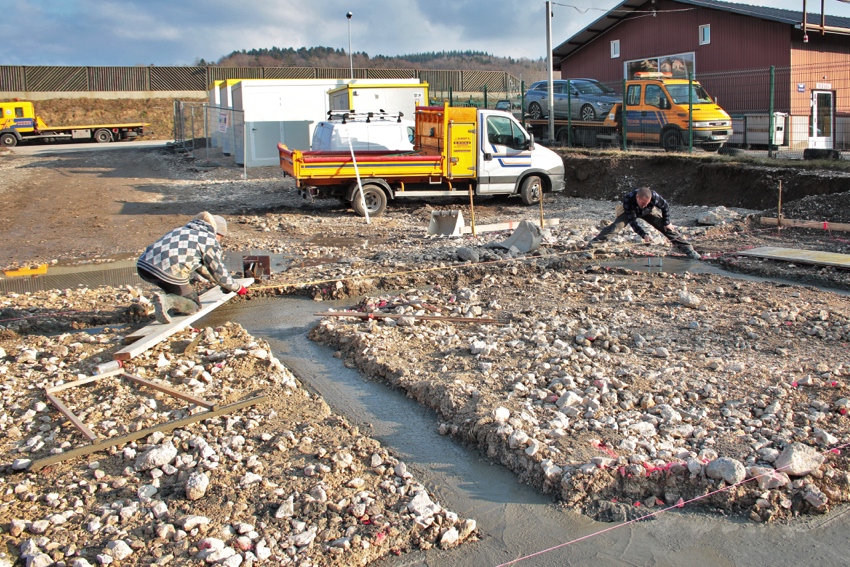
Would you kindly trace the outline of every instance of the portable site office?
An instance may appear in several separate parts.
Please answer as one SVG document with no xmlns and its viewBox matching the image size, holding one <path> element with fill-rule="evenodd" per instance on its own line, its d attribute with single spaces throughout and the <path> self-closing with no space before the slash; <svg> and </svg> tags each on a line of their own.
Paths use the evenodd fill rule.
<svg viewBox="0 0 850 567">
<path fill-rule="evenodd" d="M 279 159 L 277 144 L 282 143 L 293 149 L 310 149 L 312 130 L 318 122 L 326 119 L 331 108 L 328 93 L 335 88 L 348 85 L 389 85 L 384 79 L 247 79 L 243 80 L 229 80 L 222 85 L 221 106 L 228 106 L 236 111 L 242 111 L 246 134 L 244 156 L 247 167 L 278 165 Z M 396 86 L 411 87 L 420 87 L 419 79 L 399 79 Z M 242 155 L 236 155 L 237 163 L 242 164 Z"/>
</svg>

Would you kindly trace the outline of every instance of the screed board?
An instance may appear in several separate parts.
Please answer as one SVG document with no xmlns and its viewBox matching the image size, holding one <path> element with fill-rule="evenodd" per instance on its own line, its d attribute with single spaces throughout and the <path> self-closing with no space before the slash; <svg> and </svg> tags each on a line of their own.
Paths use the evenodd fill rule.
<svg viewBox="0 0 850 567">
<path fill-rule="evenodd" d="M 844 254 L 800 249 L 773 247 L 761 247 L 748 250 L 736 252 L 735 254 L 741 256 L 749 256 L 784 261 L 846 268 L 850 268 L 850 255 Z"/>
</svg>

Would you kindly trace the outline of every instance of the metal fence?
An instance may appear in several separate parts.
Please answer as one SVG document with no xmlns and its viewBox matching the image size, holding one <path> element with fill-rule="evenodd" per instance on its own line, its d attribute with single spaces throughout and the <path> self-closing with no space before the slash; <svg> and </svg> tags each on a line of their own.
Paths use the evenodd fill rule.
<svg viewBox="0 0 850 567">
<path fill-rule="evenodd" d="M 794 159 L 813 157 L 846 158 L 850 145 L 850 70 L 844 66 L 821 64 L 778 68 L 767 68 L 697 75 L 691 78 L 690 87 L 681 89 L 691 95 L 662 107 L 663 101 L 648 99 L 650 81 L 640 81 L 644 87 L 627 89 L 625 80 L 600 85 L 611 90 L 608 96 L 599 97 L 578 92 L 571 81 L 567 89 L 562 81 L 555 88 L 552 143 L 570 147 L 594 147 L 607 146 L 625 149 L 638 148 L 674 151 L 715 151 Z M 520 101 L 527 127 L 539 140 L 549 142 L 548 99 L 539 97 L 540 92 L 524 90 Z M 622 112 L 597 111 L 592 120 L 583 119 L 583 109 L 602 99 L 626 109 L 626 120 L 622 120 Z M 730 115 L 728 128 L 717 112 L 709 112 L 718 106 Z M 711 98 L 712 104 L 700 104 L 701 86 Z M 713 127 L 718 134 L 716 138 L 705 137 L 704 127 Z M 670 98 L 668 93 L 662 93 L 661 99 Z M 535 120 L 542 108 L 542 116 Z"/>
<path fill-rule="evenodd" d="M 256 67 L 178 66 L 172 67 L 143 66 L 129 67 L 42 66 L 0 66 L 0 93 L 43 92 L 117 92 L 140 91 L 205 91 L 217 81 L 229 79 L 301 79 L 350 78 L 352 69 L 348 68 Z M 354 68 L 354 78 L 387 79 L 400 79 L 415 78 L 428 83 L 431 89 L 439 93 L 458 92 L 508 91 L 510 86 L 518 88 L 519 80 L 507 73 L 499 71 L 429 70 L 405 69 L 376 69 Z"/>
<path fill-rule="evenodd" d="M 245 151 L 244 111 L 194 102 L 174 101 L 174 146 L 177 151 L 184 152 L 190 158 L 194 159 L 196 167 L 224 167 L 241 168 L 243 180 L 248 178 Z"/>
</svg>

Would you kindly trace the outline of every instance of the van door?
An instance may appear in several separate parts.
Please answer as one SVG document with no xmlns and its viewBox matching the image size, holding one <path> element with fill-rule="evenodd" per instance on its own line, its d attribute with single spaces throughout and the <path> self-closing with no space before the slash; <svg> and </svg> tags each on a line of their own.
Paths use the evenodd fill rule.
<svg viewBox="0 0 850 567">
<path fill-rule="evenodd" d="M 643 108 L 641 99 L 643 90 L 643 84 L 632 84 L 627 87 L 626 101 L 625 99 L 626 109 L 624 113 L 624 127 L 627 133 L 627 140 L 634 142 L 643 140 L 642 120 L 642 114 Z"/>
<path fill-rule="evenodd" d="M 661 86 L 656 84 L 646 84 L 644 91 L 644 104 L 642 108 L 640 120 L 641 124 L 641 139 L 645 142 L 660 143 L 660 135 L 663 128 L 667 122 L 666 116 L 662 108 L 662 102 L 667 100 L 666 94 Z"/>
<path fill-rule="evenodd" d="M 480 138 L 481 149 L 480 153 L 479 194 L 510 194 L 515 191 L 517 176 L 532 165 L 531 152 L 528 148 L 530 140 L 516 121 L 506 116 L 489 115 L 485 118 Z"/>
</svg>

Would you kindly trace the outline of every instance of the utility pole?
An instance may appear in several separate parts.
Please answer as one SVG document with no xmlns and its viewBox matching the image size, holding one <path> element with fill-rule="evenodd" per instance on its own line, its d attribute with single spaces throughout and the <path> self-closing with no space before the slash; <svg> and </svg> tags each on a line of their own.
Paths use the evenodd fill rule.
<svg viewBox="0 0 850 567">
<path fill-rule="evenodd" d="M 353 55 L 351 49 L 351 20 L 353 13 L 349 11 L 346 16 L 348 23 L 348 47 L 350 63 L 350 78 L 352 79 L 354 78 L 353 71 Z"/>
<path fill-rule="evenodd" d="M 550 146 L 554 141 L 554 95 L 553 72 L 552 43 L 552 28 L 551 23 L 552 13 L 551 0 L 546 0 L 546 31 L 548 86 L 548 138 Z"/>
</svg>

